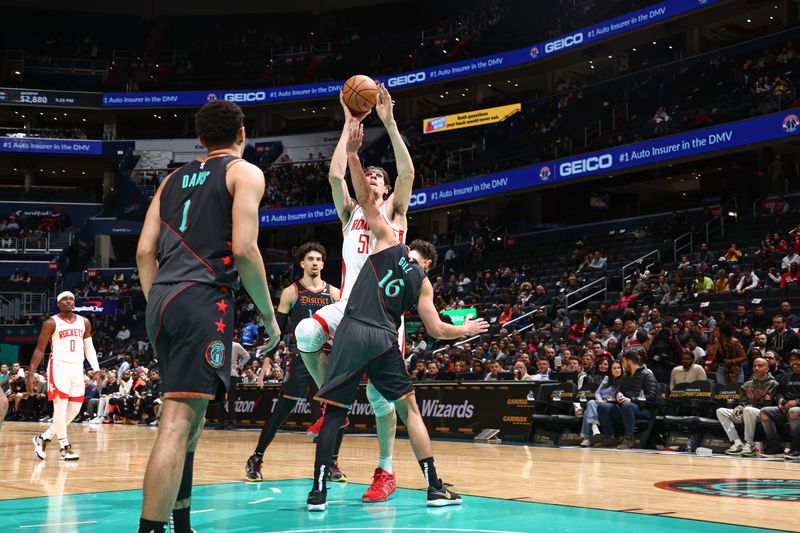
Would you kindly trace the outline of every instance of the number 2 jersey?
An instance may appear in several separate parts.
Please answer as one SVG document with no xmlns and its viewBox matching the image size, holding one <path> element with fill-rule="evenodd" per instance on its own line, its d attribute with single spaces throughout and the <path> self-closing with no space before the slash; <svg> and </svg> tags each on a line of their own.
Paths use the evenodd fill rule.
<svg viewBox="0 0 800 533">
<path fill-rule="evenodd" d="M 154 284 L 171 284 L 192 281 L 220 287 L 238 288 L 238 276 L 232 256 L 232 210 L 233 198 L 226 185 L 226 174 L 229 167 L 243 160 L 230 154 L 222 154 L 204 158 L 199 158 L 175 170 L 161 190 L 159 209 L 161 222 L 158 255 L 159 268 Z"/>
<path fill-rule="evenodd" d="M 403 314 L 417 304 L 421 287 L 426 275 L 423 268 L 409 257 L 408 247 L 401 242 L 396 245 L 369 256 L 354 284 L 344 313 L 346 318 L 387 331 L 396 339 Z"/>
<path fill-rule="evenodd" d="M 340 288 L 341 292 L 341 300 L 347 300 L 351 292 L 353 285 L 365 263 L 377 244 L 377 240 L 372 233 L 366 218 L 360 206 L 356 206 L 343 230 L 342 263 L 342 275 Z M 379 211 L 389 226 L 394 230 L 396 239 L 404 244 L 406 232 L 393 224 L 386 215 L 386 202 L 379 205 Z"/>
</svg>

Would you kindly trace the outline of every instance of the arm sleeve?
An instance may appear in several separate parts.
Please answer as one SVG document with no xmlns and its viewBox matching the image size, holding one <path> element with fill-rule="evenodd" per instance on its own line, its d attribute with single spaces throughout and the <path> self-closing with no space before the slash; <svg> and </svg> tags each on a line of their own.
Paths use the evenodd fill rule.
<svg viewBox="0 0 800 533">
<path fill-rule="evenodd" d="M 285 313 L 278 311 L 276 314 L 276 320 L 282 336 L 287 333 L 287 326 L 289 315 Z"/>
<path fill-rule="evenodd" d="M 93 371 L 99 371 L 99 365 L 95 348 L 91 337 L 87 337 L 89 338 L 84 338 L 84 351 L 86 360 L 88 361 Z"/>
</svg>

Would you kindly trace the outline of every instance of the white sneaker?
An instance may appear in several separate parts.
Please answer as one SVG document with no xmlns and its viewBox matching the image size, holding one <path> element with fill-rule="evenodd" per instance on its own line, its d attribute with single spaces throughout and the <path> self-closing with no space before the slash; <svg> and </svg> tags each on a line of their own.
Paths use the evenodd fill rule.
<svg viewBox="0 0 800 533">
<path fill-rule="evenodd" d="M 743 447 L 742 446 L 741 455 L 744 456 L 755 456 L 755 450 L 753 444 L 749 443 L 745 443 Z"/>
<path fill-rule="evenodd" d="M 730 455 L 739 455 L 742 453 L 743 447 L 741 444 L 734 443 L 723 453 Z"/>
<path fill-rule="evenodd" d="M 581 447 L 590 447 L 591 445 L 591 440 L 587 438 L 586 438 L 582 440 L 580 444 Z"/>
<path fill-rule="evenodd" d="M 36 435 L 32 440 L 33 444 L 35 448 L 35 454 L 40 460 L 44 460 L 46 457 L 46 448 L 50 440 L 46 440 L 41 437 L 41 435 Z"/>
<path fill-rule="evenodd" d="M 96 417 L 88 421 L 89 424 L 100 424 L 102 419 L 100 418 L 102 417 Z"/>
<path fill-rule="evenodd" d="M 79 460 L 79 455 L 72 450 L 71 445 L 67 444 L 65 447 L 61 448 L 60 452 L 60 456 L 62 460 L 67 461 L 75 461 Z"/>
</svg>

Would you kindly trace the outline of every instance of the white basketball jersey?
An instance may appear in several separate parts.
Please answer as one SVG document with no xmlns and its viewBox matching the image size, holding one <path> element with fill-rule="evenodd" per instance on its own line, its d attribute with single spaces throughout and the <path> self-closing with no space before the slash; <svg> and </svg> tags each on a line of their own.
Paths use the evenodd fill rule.
<svg viewBox="0 0 800 533">
<path fill-rule="evenodd" d="M 377 240 L 371 230 L 361 207 L 357 206 L 353 211 L 349 220 L 343 229 L 342 266 L 342 275 L 340 288 L 342 301 L 348 299 L 350 291 L 367 259 L 377 245 Z M 379 210 L 384 219 L 393 230 L 398 241 L 405 243 L 405 231 L 395 226 L 388 218 L 386 214 L 386 202 L 379 205 Z"/>
<path fill-rule="evenodd" d="M 72 322 L 68 322 L 56 314 L 53 318 L 55 322 L 55 330 L 51 338 L 52 353 L 51 357 L 54 362 L 73 364 L 82 364 L 84 360 L 84 347 L 85 321 L 83 317 L 75 314 Z"/>
</svg>

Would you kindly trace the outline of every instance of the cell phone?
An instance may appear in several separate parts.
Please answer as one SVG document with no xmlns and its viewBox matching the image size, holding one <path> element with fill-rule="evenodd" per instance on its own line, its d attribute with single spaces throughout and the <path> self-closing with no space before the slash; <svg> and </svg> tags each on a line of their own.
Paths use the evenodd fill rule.
<svg viewBox="0 0 800 533">
<path fill-rule="evenodd" d="M 554 365 L 556 368 L 560 368 L 561 366 L 561 358 L 560 356 L 556 356 L 554 359 Z"/>
</svg>

